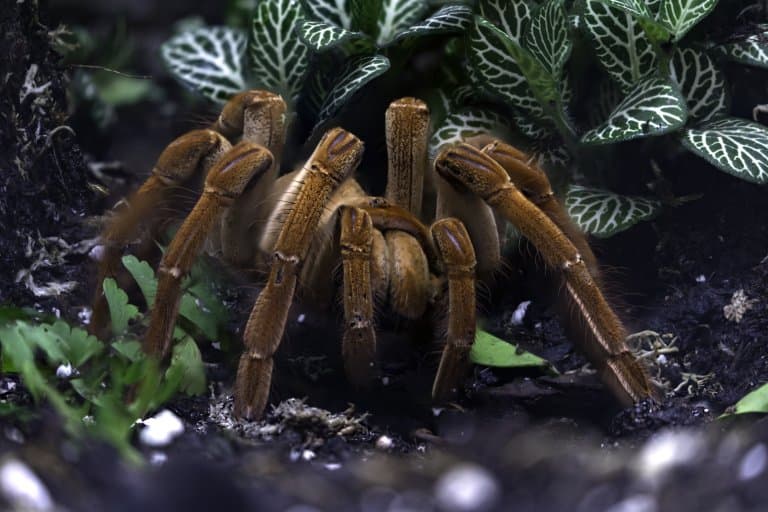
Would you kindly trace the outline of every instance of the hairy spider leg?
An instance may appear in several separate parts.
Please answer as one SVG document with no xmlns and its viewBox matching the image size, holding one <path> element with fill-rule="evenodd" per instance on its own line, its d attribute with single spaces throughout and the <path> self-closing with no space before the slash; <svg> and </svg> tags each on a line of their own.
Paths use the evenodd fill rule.
<svg viewBox="0 0 768 512">
<path fill-rule="evenodd" d="M 653 390 L 645 370 L 631 353 L 625 343 L 626 330 L 607 302 L 588 269 L 582 256 L 574 245 L 549 217 L 526 198 L 511 182 L 507 173 L 496 161 L 473 146 L 462 144 L 443 151 L 435 161 L 436 170 L 451 183 L 469 190 L 481 197 L 504 218 L 515 226 L 534 246 L 541 255 L 547 266 L 562 273 L 568 298 L 581 318 L 586 336 L 581 340 L 582 348 L 595 366 L 604 382 L 622 404 L 628 405 L 636 401 L 654 396 Z"/>
<path fill-rule="evenodd" d="M 294 183 L 299 188 L 292 208 L 283 222 L 274 247 L 270 273 L 266 285 L 257 298 L 246 326 L 244 337 L 245 351 L 241 357 L 236 381 L 234 414 L 239 417 L 256 418 L 261 417 L 266 405 L 270 388 L 274 354 L 283 336 L 289 308 L 293 300 L 298 274 L 307 254 L 324 208 L 334 190 L 348 177 L 360 163 L 364 144 L 353 135 L 339 128 L 333 128 L 325 134 Z"/>
</svg>

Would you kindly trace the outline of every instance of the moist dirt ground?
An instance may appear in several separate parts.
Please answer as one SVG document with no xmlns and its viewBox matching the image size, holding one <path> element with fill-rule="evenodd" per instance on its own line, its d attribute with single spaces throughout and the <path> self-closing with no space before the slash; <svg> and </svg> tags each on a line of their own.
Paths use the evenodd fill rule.
<svg viewBox="0 0 768 512">
<path fill-rule="evenodd" d="M 136 444 L 149 461 L 142 468 L 126 464 L 109 445 L 67 439 L 53 411 L 43 404 L 32 421 L 0 417 L 2 461 L 20 460 L 37 475 L 62 510 L 289 510 L 296 511 L 553 510 L 632 512 L 715 510 L 720 511 L 765 510 L 768 499 L 768 425 L 762 416 L 718 417 L 749 391 L 768 380 L 768 203 L 765 189 L 731 178 L 693 157 L 681 155 L 667 161 L 665 176 L 672 191 L 699 192 L 701 198 L 665 210 L 661 217 L 606 240 L 594 242 L 619 313 L 636 335 L 634 342 L 663 390 L 664 399 L 623 410 L 615 405 L 568 340 L 540 290 L 537 267 L 514 264 L 508 278 L 483 304 L 485 329 L 551 361 L 558 373 L 476 368 L 457 403 L 435 409 L 427 400 L 435 362 L 430 329 L 393 320 L 381 321 L 381 377 L 372 391 L 358 394 L 345 383 L 338 354 L 339 312 L 318 312 L 298 303 L 292 310 L 288 332 L 279 354 L 271 404 L 276 406 L 261 424 L 243 424 L 232 420 L 230 392 L 235 368 L 233 358 L 210 345 L 202 347 L 210 391 L 203 397 L 176 399 L 166 407 L 183 421 L 184 432 L 165 447 L 149 447 L 137 437 Z M 54 132 L 66 119 L 61 66 L 48 47 L 32 8 L 22 2 L 0 20 L 6 32 L 4 51 L 26 51 L 28 56 L 0 74 L 12 77 L 2 95 L 3 149 L 2 232 L 0 250 L 5 268 L 0 292 L 3 302 L 32 307 L 78 322 L 89 301 L 94 261 L 74 250 L 29 272 L 35 285 L 74 281 L 78 285 L 57 297 L 35 296 L 19 271 L 32 268 L 42 249 L 52 253 L 53 236 L 73 246 L 98 234 L 94 218 L 145 175 L 163 145 L 196 123 L 188 120 L 211 113 L 182 114 L 174 98 L 153 123 L 146 120 L 159 112 L 148 102 L 122 114 L 108 134 L 91 134 L 87 125 Z M 233 311 L 232 332 L 239 334 L 258 286 L 233 279 L 225 300 Z M 95 161 L 119 161 L 111 197 L 101 199 L 88 186 Z M 26 403 L 30 399 L 13 376 L 5 376 L 0 391 L 4 400 Z M 20 89 L 33 62 L 39 65 L 30 87 L 49 87 L 21 101 L 7 91 Z M 512 323 L 513 311 L 523 301 L 533 300 L 521 324 Z M 29 172 L 23 179 L 9 171 L 17 163 Z"/>
</svg>

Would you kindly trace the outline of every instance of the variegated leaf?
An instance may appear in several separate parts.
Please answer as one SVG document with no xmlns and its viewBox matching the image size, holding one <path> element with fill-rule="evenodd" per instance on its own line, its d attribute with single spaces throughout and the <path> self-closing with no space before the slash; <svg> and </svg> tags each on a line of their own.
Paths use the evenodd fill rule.
<svg viewBox="0 0 768 512">
<path fill-rule="evenodd" d="M 595 107 L 588 111 L 588 119 L 591 125 L 596 125 L 600 124 L 606 120 L 623 99 L 622 92 L 617 83 L 604 76 L 599 79 L 599 84 L 597 87 L 598 95 L 597 100 L 592 103 Z"/>
<path fill-rule="evenodd" d="M 768 128 L 753 122 L 737 118 L 725 118 L 709 122 L 702 126 L 686 130 L 684 134 L 683 145 L 692 152 L 705 159 L 720 169 L 747 181 L 762 184 L 768 183 Z"/>
<path fill-rule="evenodd" d="M 317 126 L 338 114 L 341 109 L 363 86 L 389 69 L 390 64 L 388 59 L 380 54 L 372 56 L 364 56 L 355 58 L 349 62 L 341 77 L 330 91 L 320 111 Z"/>
<path fill-rule="evenodd" d="M 718 0 L 662 0 L 658 14 L 658 22 L 662 25 L 672 34 L 674 41 L 678 41 L 694 26 L 702 19 L 708 15 L 717 3 Z"/>
<path fill-rule="evenodd" d="M 469 137 L 482 134 L 493 134 L 504 139 L 508 134 L 507 124 L 503 118 L 493 111 L 481 109 L 469 108 L 448 115 L 434 132 L 429 143 L 430 161 L 434 159 L 444 146 L 458 143 Z"/>
<path fill-rule="evenodd" d="M 251 62 L 254 79 L 259 86 L 282 94 L 287 98 L 292 100 L 296 98 L 303 84 L 308 62 L 308 48 L 300 39 L 297 30 L 303 20 L 301 7 L 298 0 L 261 0 L 255 13 L 252 26 L 252 39 L 250 47 Z"/>
<path fill-rule="evenodd" d="M 690 48 L 677 48 L 670 63 L 670 77 L 679 87 L 686 99 L 690 118 L 695 120 L 706 121 L 718 115 L 725 115 L 728 110 L 728 101 L 727 90 L 724 76 L 713 60 L 704 52 Z"/>
<path fill-rule="evenodd" d="M 350 30 L 352 25 L 350 0 L 302 0 L 302 6 L 307 17 L 331 25 L 335 25 L 346 30 Z"/>
<path fill-rule="evenodd" d="M 565 205 L 569 215 L 583 231 L 599 238 L 606 238 L 625 230 L 641 221 L 654 218 L 661 210 L 661 202 L 640 197 L 624 196 L 604 190 L 572 185 L 569 189 L 566 196 Z"/>
<path fill-rule="evenodd" d="M 571 52 L 572 44 L 569 37 L 567 16 L 563 4 L 563 0 L 548 0 L 539 10 L 532 20 L 528 31 L 525 37 L 525 45 L 534 56 L 555 79 L 559 78 Z"/>
<path fill-rule="evenodd" d="M 496 25 L 510 38 L 519 43 L 522 41 L 523 35 L 531 19 L 531 8 L 526 0 L 480 0 L 479 5 L 479 13 L 484 17 Z"/>
<path fill-rule="evenodd" d="M 244 75 L 243 64 L 247 42 L 247 36 L 242 31 L 221 27 L 209 27 L 185 32 L 164 43 L 161 49 L 162 56 L 171 73 L 185 85 L 214 101 L 224 103 L 233 95 L 245 89 L 247 84 Z"/>
<path fill-rule="evenodd" d="M 745 64 L 764 68 L 768 68 L 768 24 L 759 25 L 759 32 L 748 36 L 744 40 L 727 44 L 721 47 L 727 57 L 731 60 Z"/>
<path fill-rule="evenodd" d="M 517 57 L 525 51 L 502 31 L 482 17 L 476 17 L 470 34 L 471 56 L 471 63 L 484 86 L 494 93 L 500 96 L 511 105 L 527 112 L 540 110 L 541 106 L 523 70 Z M 515 51 L 519 55 L 514 55 L 511 51 Z"/>
<path fill-rule="evenodd" d="M 418 23 L 397 34 L 394 41 L 398 41 L 408 37 L 433 35 L 448 34 L 457 34 L 465 32 L 472 25 L 473 13 L 470 7 L 462 5 L 448 5 L 443 7 L 429 17 Z"/>
<path fill-rule="evenodd" d="M 680 94 L 676 87 L 661 78 L 650 78 L 636 85 L 616 108 L 602 125 L 585 133 L 581 141 L 586 144 L 604 144 L 663 134 L 677 129 L 685 124 L 687 117 L 687 112 L 685 100 Z"/>
<path fill-rule="evenodd" d="M 363 38 L 368 37 L 364 34 L 344 29 L 338 26 L 319 21 L 313 21 L 309 20 L 302 23 L 299 29 L 299 35 L 302 41 L 313 51 L 324 51 L 337 46 L 353 38 Z"/>
<path fill-rule="evenodd" d="M 377 44 L 381 46 L 385 45 L 392 41 L 397 35 L 421 19 L 427 8 L 427 6 L 424 0 L 383 0 L 382 5 L 377 22 Z"/>
<path fill-rule="evenodd" d="M 638 18 L 653 19 L 653 17 L 649 9 L 645 0 L 597 0 L 603 3 L 614 8 L 619 9 Z"/>
<path fill-rule="evenodd" d="M 653 74 L 656 69 L 656 54 L 652 44 L 646 37 L 643 29 L 633 16 L 619 9 L 607 5 L 598 0 L 585 0 L 583 16 L 584 24 L 595 43 L 598 59 L 603 67 L 625 92 L 629 90 L 639 81 Z"/>
<path fill-rule="evenodd" d="M 537 140 L 534 143 L 528 150 L 532 156 L 532 162 L 541 167 L 546 168 L 552 166 L 564 167 L 569 164 L 571 160 L 571 156 L 567 149 L 563 146 L 561 141 L 552 138 L 550 133 L 550 138 Z"/>
</svg>

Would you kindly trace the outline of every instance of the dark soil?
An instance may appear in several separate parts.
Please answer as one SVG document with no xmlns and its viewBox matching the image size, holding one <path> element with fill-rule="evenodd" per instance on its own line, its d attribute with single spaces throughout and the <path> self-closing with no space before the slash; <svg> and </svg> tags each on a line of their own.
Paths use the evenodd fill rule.
<svg viewBox="0 0 768 512">
<path fill-rule="evenodd" d="M 631 512 L 714 510 L 718 511 L 765 510 L 768 429 L 763 418 L 715 419 L 751 389 L 768 380 L 768 204 L 765 189 L 734 179 L 689 156 L 678 156 L 667 162 L 671 190 L 689 194 L 691 182 L 703 198 L 666 211 L 662 217 L 596 244 L 622 316 L 633 331 L 654 331 L 640 343 L 663 342 L 668 350 L 648 356 L 653 375 L 663 386 L 665 400 L 620 410 L 584 366 L 585 361 L 568 343 L 553 312 L 536 291 L 536 271 L 522 272 L 486 305 L 488 330 L 552 361 L 560 376 L 476 368 L 459 405 L 434 410 L 426 399 L 435 363 L 431 354 L 411 350 L 407 339 L 430 335 L 405 325 L 386 326 L 381 338 L 383 379 L 373 392 L 358 396 L 344 382 L 337 354 L 338 326 L 333 319 L 297 304 L 278 361 L 272 404 L 297 396 L 352 421 L 365 412 L 364 427 L 343 435 L 322 422 L 291 419 L 274 413 L 267 422 L 283 429 L 269 436 L 242 427 L 222 428 L 233 371 L 232 359 L 209 346 L 203 349 L 213 396 L 177 400 L 168 405 L 185 423 L 185 432 L 168 447 L 150 448 L 137 442 L 151 464 L 137 469 L 122 462 L 110 446 L 67 440 L 54 414 L 44 406 L 36 420 L 21 423 L 1 418 L 0 451 L 24 462 L 42 479 L 57 502 L 71 510 L 289 510 L 296 511 L 555 510 Z M 0 198 L 0 261 L 5 268 L 0 285 L 0 301 L 59 311 L 73 322 L 88 300 L 92 261 L 73 250 L 50 267 L 38 266 L 33 274 L 36 283 L 76 281 L 79 286 L 61 297 L 37 297 L 16 274 L 30 267 L 45 237 L 59 236 L 71 246 L 94 235 L 88 216 L 101 211 L 109 200 L 96 201 L 87 184 L 90 178 L 77 144 L 94 140 L 82 126 L 76 135 L 57 127 L 66 122 L 63 71 L 32 8 L 32 2 L 2 4 L 3 54 L 15 57 L 0 60 L 0 77 L 8 77 L 0 95 L 2 194 Z M 149 103 L 121 117 L 109 145 L 87 149 L 100 157 L 125 161 L 124 189 L 145 174 L 162 145 L 192 125 L 172 116 L 186 107 L 170 96 L 162 113 Z M 236 332 L 241 328 L 256 289 L 237 285 L 232 290 Z M 724 309 L 740 289 L 753 303 L 739 322 L 725 318 Z M 51 83 L 43 92 L 19 101 L 19 92 L 32 63 L 38 64 L 35 86 Z M 15 380 L 3 379 L 0 396 L 17 404 L 31 401 Z M 534 299 L 522 326 L 513 326 L 509 319 L 519 301 Z M 144 115 L 159 115 L 148 129 Z M 352 402 L 356 412 L 343 413 Z"/>
</svg>

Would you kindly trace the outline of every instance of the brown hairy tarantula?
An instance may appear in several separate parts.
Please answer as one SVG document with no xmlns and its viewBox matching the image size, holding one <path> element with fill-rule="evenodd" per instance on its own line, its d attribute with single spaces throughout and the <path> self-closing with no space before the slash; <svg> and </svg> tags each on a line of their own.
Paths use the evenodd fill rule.
<svg viewBox="0 0 768 512">
<path fill-rule="evenodd" d="M 554 195 L 545 174 L 516 149 L 487 135 L 442 149 L 432 168 L 427 166 L 428 110 L 424 102 L 410 97 L 394 101 L 386 112 L 388 179 L 385 198 L 368 196 L 353 176 L 363 153 L 363 142 L 342 128 L 328 129 L 303 167 L 278 177 L 285 136 L 286 105 L 280 96 L 264 91 L 248 91 L 231 98 L 211 128 L 192 131 L 176 139 L 162 153 L 149 178 L 129 200 L 126 208 L 110 220 L 103 234 L 105 251 L 98 278 L 117 277 L 121 252 L 143 232 L 145 237 L 157 236 L 164 204 L 177 198 L 180 188 L 202 190 L 197 202 L 180 227 L 160 262 L 158 290 L 143 344 L 145 352 L 161 360 L 168 358 L 181 294 L 181 281 L 203 248 L 242 269 L 268 271 L 268 277 L 248 319 L 235 387 L 235 414 L 245 418 L 260 418 L 267 404 L 273 368 L 273 357 L 282 339 L 289 310 L 298 285 L 325 293 L 334 268 L 341 260 L 344 322 L 341 350 L 347 376 L 354 385 L 365 386 L 375 377 L 376 336 L 374 302 L 386 303 L 393 312 L 408 318 L 421 318 L 430 304 L 445 297 L 447 328 L 432 392 L 433 400 L 444 400 L 454 393 L 470 365 L 469 354 L 476 332 L 476 280 L 488 280 L 500 264 L 500 228 L 508 221 L 536 248 L 546 265 L 561 283 L 559 298 L 567 323 L 579 326 L 577 340 L 607 386 L 624 405 L 654 395 L 647 374 L 625 345 L 626 331 L 600 290 L 596 259 L 582 234 L 572 225 Z M 100 290 L 95 296 L 92 332 L 102 332 L 108 321 L 105 297 Z M 425 204 L 437 204 L 428 212 Z"/>
</svg>

